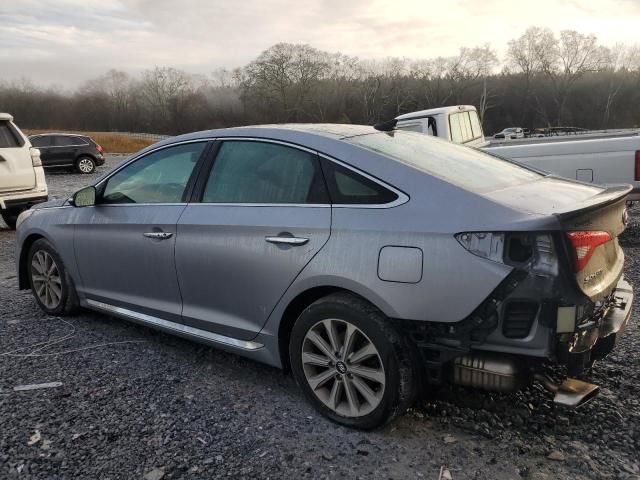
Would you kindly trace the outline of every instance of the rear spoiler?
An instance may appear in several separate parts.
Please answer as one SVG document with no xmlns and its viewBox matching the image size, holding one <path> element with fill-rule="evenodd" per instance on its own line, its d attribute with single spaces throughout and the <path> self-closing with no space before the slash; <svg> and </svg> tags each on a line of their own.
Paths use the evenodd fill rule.
<svg viewBox="0 0 640 480">
<path fill-rule="evenodd" d="M 562 219 L 570 218 L 574 216 L 586 213 L 618 202 L 624 199 L 634 188 L 630 185 L 612 185 L 605 188 L 603 191 L 572 206 L 568 210 L 555 212 L 556 216 Z"/>
</svg>

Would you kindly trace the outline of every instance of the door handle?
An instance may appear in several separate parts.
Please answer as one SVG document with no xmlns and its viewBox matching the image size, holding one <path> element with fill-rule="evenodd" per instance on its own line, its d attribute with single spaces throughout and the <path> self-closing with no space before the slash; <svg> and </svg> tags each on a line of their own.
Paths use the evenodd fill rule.
<svg viewBox="0 0 640 480">
<path fill-rule="evenodd" d="M 142 235 L 147 238 L 158 239 L 162 240 L 171 238 L 173 235 L 173 233 L 167 232 L 146 232 Z"/>
<path fill-rule="evenodd" d="M 284 244 L 294 246 L 300 246 L 306 244 L 309 240 L 308 238 L 300 237 L 271 236 L 268 236 L 264 238 L 267 242 L 277 244 Z"/>
</svg>

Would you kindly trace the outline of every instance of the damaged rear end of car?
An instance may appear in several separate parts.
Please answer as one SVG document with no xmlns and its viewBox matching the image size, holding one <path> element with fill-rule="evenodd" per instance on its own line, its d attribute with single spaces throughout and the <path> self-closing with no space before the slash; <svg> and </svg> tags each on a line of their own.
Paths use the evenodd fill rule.
<svg viewBox="0 0 640 480">
<path fill-rule="evenodd" d="M 472 254 L 513 267 L 512 271 L 486 301 L 464 322 L 471 325 L 465 354 L 459 355 L 449 349 L 452 357 L 443 370 L 453 383 L 489 390 L 510 392 L 537 380 L 554 395 L 555 402 L 572 407 L 582 404 L 597 393 L 598 387 L 576 378 L 611 351 L 630 318 L 633 293 L 631 286 L 623 277 L 624 255 L 617 238 L 624 231 L 627 219 L 626 197 L 630 190 L 627 186 L 603 188 L 585 187 L 578 197 L 569 195 L 554 196 L 554 192 L 560 192 L 564 180 L 546 177 L 543 181 L 549 187 L 550 197 L 543 201 L 521 188 L 496 194 L 493 198 L 555 217 L 558 226 L 556 230 L 518 232 L 463 232 L 455 236 L 462 247 Z M 555 383 L 547 374 L 550 366 L 560 366 L 564 380 Z M 436 340 L 435 344 L 452 343 L 445 336 Z"/>
</svg>

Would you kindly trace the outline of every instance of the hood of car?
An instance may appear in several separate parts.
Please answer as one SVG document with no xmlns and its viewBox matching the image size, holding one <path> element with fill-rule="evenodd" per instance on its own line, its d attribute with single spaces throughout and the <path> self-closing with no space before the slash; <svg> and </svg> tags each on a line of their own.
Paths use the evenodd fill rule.
<svg viewBox="0 0 640 480">
<path fill-rule="evenodd" d="M 54 199 L 46 202 L 40 203 L 33 206 L 32 209 L 42 209 L 58 207 L 68 205 L 68 200 L 66 199 Z"/>
</svg>

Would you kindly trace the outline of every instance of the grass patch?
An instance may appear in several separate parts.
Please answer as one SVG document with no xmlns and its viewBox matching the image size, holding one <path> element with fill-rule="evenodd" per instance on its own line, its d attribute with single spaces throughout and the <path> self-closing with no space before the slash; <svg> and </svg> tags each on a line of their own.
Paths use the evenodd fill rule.
<svg viewBox="0 0 640 480">
<path fill-rule="evenodd" d="M 63 133 L 84 135 L 92 138 L 97 143 L 103 147 L 105 153 L 134 153 L 156 142 L 151 139 L 140 138 L 123 135 L 118 135 L 106 133 L 88 132 L 49 130 L 39 130 L 23 129 L 24 135 L 31 135 L 43 133 Z"/>
</svg>

